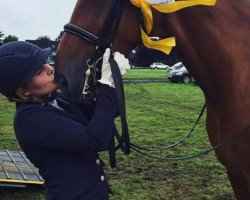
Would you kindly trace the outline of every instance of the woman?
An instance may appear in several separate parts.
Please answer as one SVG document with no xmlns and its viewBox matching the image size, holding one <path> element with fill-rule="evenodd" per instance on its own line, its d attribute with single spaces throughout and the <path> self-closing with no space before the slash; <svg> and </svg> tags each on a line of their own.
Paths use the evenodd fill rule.
<svg viewBox="0 0 250 200">
<path fill-rule="evenodd" d="M 0 92 L 7 97 L 9 101 L 16 102 L 16 112 L 14 122 L 14 127 L 17 139 L 22 149 L 33 164 L 38 168 L 41 175 L 45 181 L 45 186 L 48 200 L 104 200 L 108 199 L 110 189 L 103 170 L 103 164 L 98 155 L 100 151 L 107 150 L 112 136 L 112 131 L 114 127 L 114 121 L 116 114 L 116 97 L 109 63 L 110 49 L 107 49 L 103 57 L 102 74 L 96 105 L 93 113 L 86 113 L 81 110 L 88 110 L 85 105 L 81 105 L 82 109 L 68 101 L 56 91 L 61 88 L 56 79 L 53 67 L 46 63 L 51 49 L 42 49 L 29 43 L 23 42 L 11 42 L 0 47 Z M 129 68 L 128 62 L 123 55 L 117 53 L 113 56 L 118 63 L 121 72 L 124 74 Z"/>
</svg>

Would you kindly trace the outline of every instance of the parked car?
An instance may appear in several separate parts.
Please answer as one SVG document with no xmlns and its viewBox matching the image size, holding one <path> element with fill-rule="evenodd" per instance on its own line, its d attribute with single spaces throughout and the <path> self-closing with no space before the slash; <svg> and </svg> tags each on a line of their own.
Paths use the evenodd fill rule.
<svg viewBox="0 0 250 200">
<path fill-rule="evenodd" d="M 182 63 L 180 62 L 181 63 L 176 63 L 176 64 L 170 67 L 170 70 L 168 74 L 168 78 L 171 82 L 175 83 L 179 82 L 186 83 L 193 83 L 194 81 L 193 77 L 191 75 Z"/>
<path fill-rule="evenodd" d="M 177 63 L 173 65 L 168 68 L 168 71 L 181 69 L 183 66 L 185 67 L 182 62 L 177 62 Z"/>
<path fill-rule="evenodd" d="M 55 60 L 57 53 L 56 51 L 51 51 L 47 61 L 50 65 L 54 65 L 55 64 Z"/>
<path fill-rule="evenodd" d="M 154 63 L 150 65 L 150 68 L 153 69 L 167 69 L 170 67 L 168 65 L 161 63 Z"/>
</svg>

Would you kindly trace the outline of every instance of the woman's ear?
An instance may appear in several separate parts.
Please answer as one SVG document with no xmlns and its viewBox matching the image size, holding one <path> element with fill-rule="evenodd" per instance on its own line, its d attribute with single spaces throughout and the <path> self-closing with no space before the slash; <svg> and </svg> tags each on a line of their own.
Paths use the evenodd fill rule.
<svg viewBox="0 0 250 200">
<path fill-rule="evenodd" d="M 27 100 L 31 97 L 31 93 L 26 89 L 22 87 L 20 87 L 16 90 L 15 94 L 19 97 L 25 100 Z"/>
</svg>

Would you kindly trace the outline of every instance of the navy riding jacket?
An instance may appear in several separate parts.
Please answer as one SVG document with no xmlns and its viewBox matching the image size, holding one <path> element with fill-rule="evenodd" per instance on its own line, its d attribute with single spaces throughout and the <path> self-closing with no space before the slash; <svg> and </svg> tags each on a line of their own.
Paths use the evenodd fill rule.
<svg viewBox="0 0 250 200">
<path fill-rule="evenodd" d="M 55 99 L 57 101 L 58 107 L 49 104 L 33 103 L 17 103 L 17 109 L 14 120 L 14 128 L 18 142 L 30 161 L 39 169 L 39 172 L 43 178 L 48 200 L 104 200 L 108 199 L 110 188 L 105 176 L 103 169 L 103 163 L 98 156 L 98 152 L 108 149 L 114 128 L 114 121 L 116 114 L 116 97 L 114 88 L 101 84 L 95 108 L 91 116 L 83 112 L 84 108 L 79 109 L 79 107 L 70 103 L 58 94 Z"/>
</svg>

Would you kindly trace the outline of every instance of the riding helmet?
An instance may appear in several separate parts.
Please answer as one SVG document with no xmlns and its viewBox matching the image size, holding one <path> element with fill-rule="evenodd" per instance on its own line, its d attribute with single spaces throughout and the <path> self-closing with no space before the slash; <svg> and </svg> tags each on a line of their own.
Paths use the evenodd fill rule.
<svg viewBox="0 0 250 200">
<path fill-rule="evenodd" d="M 10 42 L 0 46 L 0 93 L 8 97 L 11 96 L 18 87 L 22 86 L 30 80 L 31 80 L 34 75 L 39 71 L 46 62 L 50 54 L 51 48 L 42 49 L 35 45 L 27 42 L 17 41 L 13 41 L 15 42 Z"/>
</svg>

